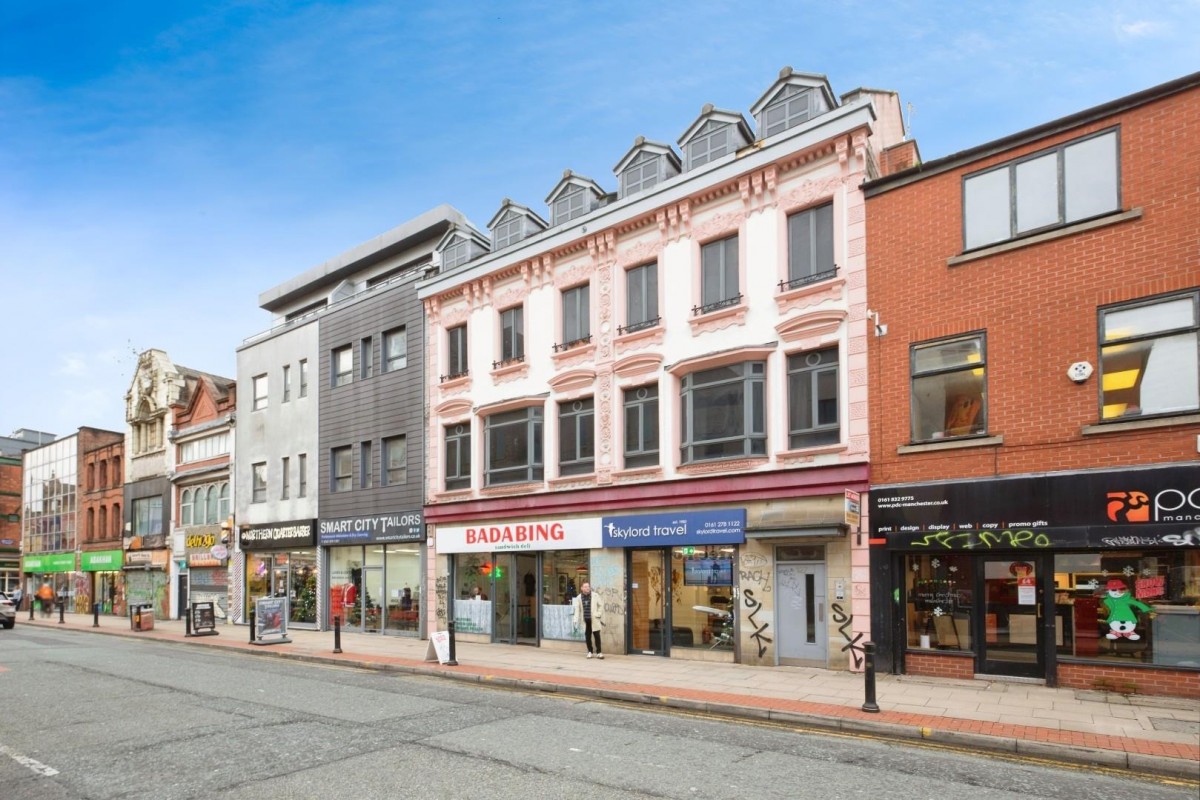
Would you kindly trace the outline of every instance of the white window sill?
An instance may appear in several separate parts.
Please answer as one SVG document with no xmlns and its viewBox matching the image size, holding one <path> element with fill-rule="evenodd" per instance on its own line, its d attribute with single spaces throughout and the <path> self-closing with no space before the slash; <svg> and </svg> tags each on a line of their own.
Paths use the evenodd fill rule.
<svg viewBox="0 0 1200 800">
<path fill-rule="evenodd" d="M 1174 416 L 1145 419 L 1131 419 L 1127 421 L 1085 425 L 1081 430 L 1082 435 L 1089 436 L 1182 425 L 1200 424 L 1200 414 L 1193 413 Z"/>
<path fill-rule="evenodd" d="M 902 445 L 896 448 L 899 455 L 956 449 L 998 446 L 1003 444 L 1003 436 L 992 436 L 958 439 L 930 442 L 925 442 L 918 444 Z"/>
<path fill-rule="evenodd" d="M 1078 223 L 1022 238 L 1003 242 L 977 250 L 950 257 L 946 264 L 951 267 L 988 257 L 1099 228 L 1141 218 L 1143 214 L 1142 208 L 1135 208 L 1128 211 L 1120 212 Z"/>
</svg>

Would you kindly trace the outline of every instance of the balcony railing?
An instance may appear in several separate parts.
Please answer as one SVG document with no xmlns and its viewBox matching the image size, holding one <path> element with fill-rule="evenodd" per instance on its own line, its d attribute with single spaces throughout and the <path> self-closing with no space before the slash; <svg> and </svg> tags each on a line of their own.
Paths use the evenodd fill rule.
<svg viewBox="0 0 1200 800">
<path fill-rule="evenodd" d="M 452 380 L 465 377 L 469 374 L 469 370 L 464 370 L 460 372 L 441 375 L 439 377 L 439 382 L 443 383 Z"/>
<path fill-rule="evenodd" d="M 592 338 L 591 335 L 586 336 L 562 343 L 554 344 L 553 349 L 555 353 L 564 352 L 578 346 L 590 343 Z"/>
<path fill-rule="evenodd" d="M 661 317 L 656 317 L 618 327 L 618 335 L 622 335 L 648 329 L 656 326 L 660 323 Z"/>
<path fill-rule="evenodd" d="M 734 306 L 741 302 L 742 298 L 741 293 L 733 296 L 699 306 L 692 306 L 693 315 L 697 316 L 719 310 L 723 308 Z"/>
<path fill-rule="evenodd" d="M 837 274 L 838 268 L 835 264 L 831 269 L 805 276 L 794 278 L 787 281 L 780 281 L 778 285 L 780 293 L 811 284 L 834 278 Z"/>
<path fill-rule="evenodd" d="M 525 359 L 524 355 L 520 355 L 492 362 L 492 366 L 493 370 L 519 363 L 523 363 Z"/>
</svg>

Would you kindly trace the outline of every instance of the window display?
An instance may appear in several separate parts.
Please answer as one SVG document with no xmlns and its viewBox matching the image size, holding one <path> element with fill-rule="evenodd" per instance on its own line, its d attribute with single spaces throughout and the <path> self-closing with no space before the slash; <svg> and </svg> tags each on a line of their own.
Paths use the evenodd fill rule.
<svg viewBox="0 0 1200 800">
<path fill-rule="evenodd" d="M 671 647 L 725 650 L 732 652 L 733 646 L 732 624 L 732 585 L 733 561 L 736 550 L 735 545 L 678 546 L 671 550 Z"/>
<path fill-rule="evenodd" d="M 907 648 L 954 650 L 971 650 L 973 646 L 971 635 L 971 617 L 974 601 L 973 595 L 974 573 L 972 557 L 964 554 L 940 554 L 935 556 L 911 555 L 906 557 L 906 614 Z"/>
</svg>

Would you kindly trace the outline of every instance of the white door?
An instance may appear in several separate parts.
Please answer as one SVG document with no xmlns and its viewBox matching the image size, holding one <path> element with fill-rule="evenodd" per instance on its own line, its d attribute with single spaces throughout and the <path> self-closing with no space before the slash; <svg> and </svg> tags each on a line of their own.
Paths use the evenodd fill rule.
<svg viewBox="0 0 1200 800">
<path fill-rule="evenodd" d="M 778 587 L 776 615 L 779 627 L 779 658 L 781 664 L 825 667 L 827 662 L 827 616 L 825 565 L 821 563 L 785 564 L 778 564 Z"/>
</svg>

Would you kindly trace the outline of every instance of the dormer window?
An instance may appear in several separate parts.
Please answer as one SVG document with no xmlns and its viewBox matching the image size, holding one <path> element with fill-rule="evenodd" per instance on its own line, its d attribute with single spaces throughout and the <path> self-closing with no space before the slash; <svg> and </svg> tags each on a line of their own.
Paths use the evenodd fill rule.
<svg viewBox="0 0 1200 800">
<path fill-rule="evenodd" d="M 584 215 L 586 211 L 586 198 L 585 191 L 581 186 L 563 194 L 554 204 L 552 214 L 552 223 L 556 225 Z"/>
<path fill-rule="evenodd" d="M 652 153 L 644 152 L 635 157 L 634 162 L 620 175 L 620 190 L 623 197 L 631 194 L 651 188 L 658 183 L 660 171 L 659 167 L 660 157 Z"/>
<path fill-rule="evenodd" d="M 494 245 L 496 249 L 501 249 L 517 242 L 523 238 L 523 218 L 510 211 L 501 222 L 497 224 L 493 232 Z"/>
<path fill-rule="evenodd" d="M 784 89 L 776 100 L 766 107 L 760 128 L 764 137 L 774 135 L 804 122 L 822 112 L 819 94 L 814 90 L 796 86 L 789 86 Z"/>
<path fill-rule="evenodd" d="M 443 249 L 442 254 L 442 269 L 451 269 L 469 261 L 469 243 L 464 239 L 458 239 Z"/>
<path fill-rule="evenodd" d="M 804 123 L 830 110 L 836 103 L 826 79 L 822 75 L 794 72 L 789 66 L 781 70 L 777 80 L 759 100 L 752 106 L 751 111 L 757 122 L 760 138 L 767 138 Z"/>
<path fill-rule="evenodd" d="M 706 124 L 687 146 L 688 169 L 692 169 L 710 162 L 727 154 L 732 151 L 732 126 L 711 121 Z"/>
</svg>

